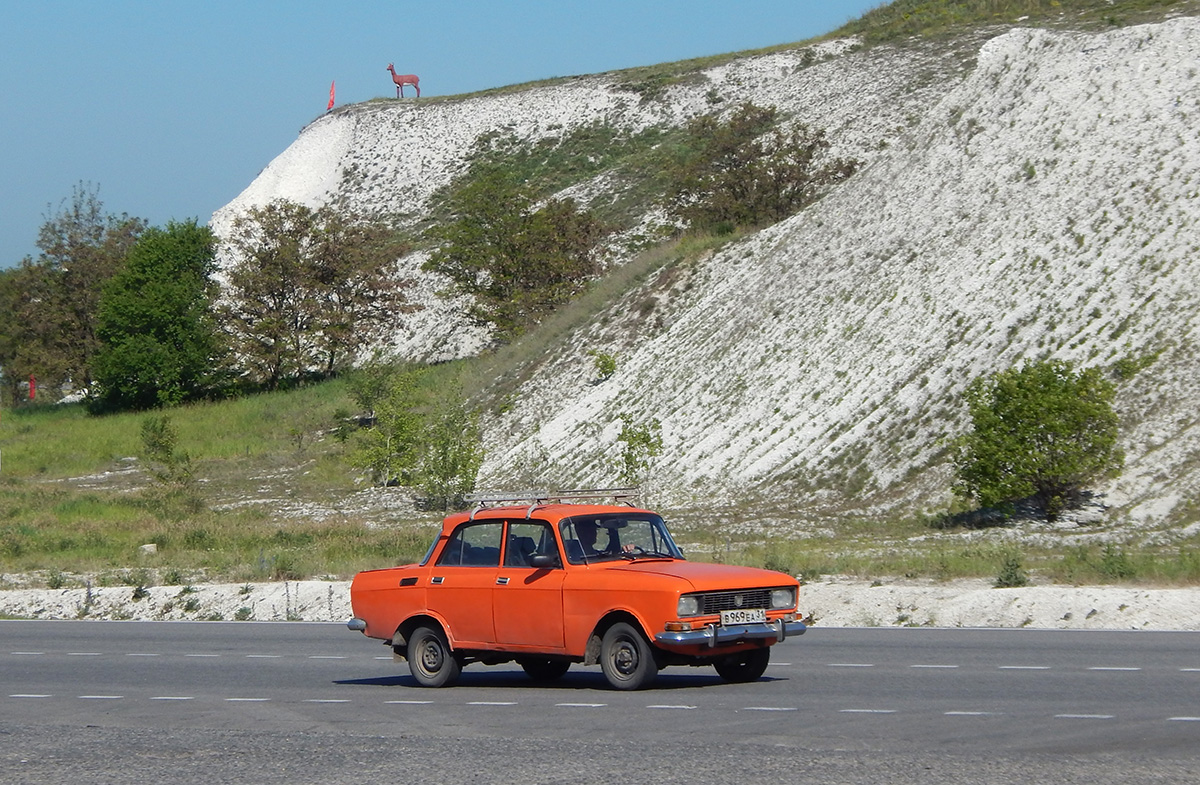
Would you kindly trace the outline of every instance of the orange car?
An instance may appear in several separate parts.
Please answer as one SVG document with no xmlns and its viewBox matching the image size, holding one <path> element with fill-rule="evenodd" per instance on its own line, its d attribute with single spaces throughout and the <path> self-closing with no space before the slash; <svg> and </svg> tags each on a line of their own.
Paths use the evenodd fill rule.
<svg viewBox="0 0 1200 785">
<path fill-rule="evenodd" d="M 650 686 L 660 669 L 669 665 L 712 665 L 727 682 L 758 680 L 768 665 L 771 645 L 806 630 L 796 613 L 799 581 L 777 571 L 686 561 L 659 514 L 620 504 L 562 503 L 562 498 L 613 496 L 611 492 L 569 493 L 523 500 L 521 505 L 484 507 L 446 517 L 441 531 L 421 563 L 358 573 L 352 582 L 350 628 L 386 642 L 398 658 L 407 658 L 413 678 L 422 686 L 451 686 L 467 663 L 499 664 L 515 660 L 536 681 L 551 681 L 564 675 L 572 663 L 600 664 L 608 683 L 616 689 L 631 690 Z M 493 504 L 512 504 L 510 499 L 488 499 Z"/>
</svg>

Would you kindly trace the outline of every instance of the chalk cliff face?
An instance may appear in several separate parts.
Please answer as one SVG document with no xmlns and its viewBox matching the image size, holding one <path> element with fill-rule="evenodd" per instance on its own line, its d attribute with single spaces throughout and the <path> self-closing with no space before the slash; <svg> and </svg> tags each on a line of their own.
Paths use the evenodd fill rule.
<svg viewBox="0 0 1200 785">
<path fill-rule="evenodd" d="M 1016 28 L 955 42 L 865 49 L 845 40 L 733 60 L 644 100 L 614 73 L 497 94 L 427 102 L 376 102 L 340 110 L 315 122 L 212 222 L 220 233 L 238 211 L 277 197 L 420 217 L 432 192 L 462 170 L 477 136 L 500 129 L 530 141 L 597 121 L 632 130 L 670 124 L 748 100 L 827 131 L 839 154 L 865 163 L 857 174 L 803 213 L 690 264 L 668 265 L 638 281 L 609 309 L 562 337 L 501 412 L 486 419 L 488 456 L 480 483 L 488 487 L 602 485 L 616 482 L 621 422 L 660 422 L 664 446 L 646 482 L 662 505 L 688 506 L 691 499 L 775 500 L 777 513 L 908 514 L 945 507 L 949 497 L 948 442 L 967 425 L 959 394 L 973 377 L 1029 359 L 1062 358 L 1084 366 L 1140 365 L 1143 369 L 1119 386 L 1126 470 L 1100 489 L 1109 521 L 1156 530 L 1194 521 L 1200 486 L 1200 61 L 1200 21 L 1184 18 L 1093 34 Z M 416 359 L 443 359 L 477 352 L 487 337 L 461 319 L 462 307 L 433 297 L 441 283 L 424 279 L 429 306 L 400 328 L 398 351 Z M 589 349 L 617 355 L 617 373 L 597 384 Z M 598 199 L 611 184 L 600 178 L 578 189 Z"/>
</svg>

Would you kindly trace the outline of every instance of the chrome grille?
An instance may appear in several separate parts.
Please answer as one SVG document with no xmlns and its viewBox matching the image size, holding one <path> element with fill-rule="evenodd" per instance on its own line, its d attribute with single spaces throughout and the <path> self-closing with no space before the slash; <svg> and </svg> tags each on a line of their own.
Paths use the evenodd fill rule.
<svg viewBox="0 0 1200 785">
<path fill-rule="evenodd" d="M 752 608 L 770 608 L 770 589 L 748 589 L 704 594 L 700 595 L 700 611 L 701 615 L 716 614 L 723 610 L 728 610 Z"/>
</svg>

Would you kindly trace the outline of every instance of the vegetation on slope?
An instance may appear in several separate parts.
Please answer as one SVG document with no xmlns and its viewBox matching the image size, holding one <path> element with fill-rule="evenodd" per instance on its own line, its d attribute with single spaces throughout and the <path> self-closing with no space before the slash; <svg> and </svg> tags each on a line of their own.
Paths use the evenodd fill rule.
<svg viewBox="0 0 1200 785">
<path fill-rule="evenodd" d="M 832 37 L 859 35 L 868 43 L 890 42 L 916 36 L 942 36 L 985 25 L 1018 23 L 1032 25 L 1060 23 L 1075 26 L 1119 26 L 1159 20 L 1167 13 L 1200 14 L 1200 6 L 1192 0 L 1044 0 L 895 0 L 870 11 L 832 33 Z"/>
</svg>

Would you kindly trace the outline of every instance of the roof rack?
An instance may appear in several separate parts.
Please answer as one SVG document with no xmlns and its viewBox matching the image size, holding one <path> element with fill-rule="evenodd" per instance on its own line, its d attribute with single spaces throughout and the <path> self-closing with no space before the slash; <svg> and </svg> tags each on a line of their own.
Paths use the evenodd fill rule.
<svg viewBox="0 0 1200 785">
<path fill-rule="evenodd" d="M 624 503 L 632 507 L 640 498 L 641 494 L 640 488 L 583 489 L 548 491 L 500 492 L 492 494 L 472 494 L 464 496 L 465 501 L 473 505 L 470 517 L 472 521 L 478 511 L 488 508 L 521 504 L 528 504 L 527 517 L 538 507 L 551 503 L 561 503 L 567 500 L 598 499 L 611 499 L 616 503 Z"/>
</svg>

